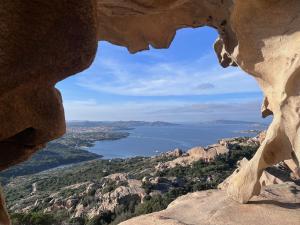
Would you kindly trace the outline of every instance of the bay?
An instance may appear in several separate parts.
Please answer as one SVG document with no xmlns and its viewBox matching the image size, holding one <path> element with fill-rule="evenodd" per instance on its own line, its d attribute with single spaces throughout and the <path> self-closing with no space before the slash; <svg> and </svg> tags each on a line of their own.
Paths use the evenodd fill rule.
<svg viewBox="0 0 300 225">
<path fill-rule="evenodd" d="M 94 146 L 88 149 L 88 151 L 101 155 L 106 159 L 123 158 L 139 156 L 150 156 L 178 148 L 185 150 L 197 146 L 205 146 L 216 143 L 219 139 L 226 138 L 246 136 L 252 137 L 258 134 L 254 132 L 244 132 L 251 130 L 262 130 L 266 128 L 266 125 L 254 123 L 236 123 L 232 124 L 206 123 L 202 123 L 198 124 L 186 124 L 162 126 L 139 126 L 129 131 L 130 135 L 126 138 L 117 140 L 100 141 L 96 142 Z"/>
</svg>

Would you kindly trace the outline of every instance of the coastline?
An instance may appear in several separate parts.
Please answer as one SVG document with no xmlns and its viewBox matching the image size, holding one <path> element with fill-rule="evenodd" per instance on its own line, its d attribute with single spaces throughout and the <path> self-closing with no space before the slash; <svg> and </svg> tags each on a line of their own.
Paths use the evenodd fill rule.
<svg viewBox="0 0 300 225">
<path fill-rule="evenodd" d="M 97 154 L 102 154 L 104 159 L 125 158 L 140 156 L 152 156 L 158 153 L 162 153 L 172 149 L 179 148 L 183 150 L 186 150 L 194 146 L 207 146 L 215 143 L 222 138 L 230 138 L 247 136 L 252 137 L 256 135 L 266 127 L 261 126 L 252 133 L 253 128 L 251 124 L 225 124 L 207 123 L 205 124 L 182 124 L 175 126 L 139 126 L 131 131 L 128 137 L 112 141 L 96 141 L 93 147 L 86 149 L 88 151 Z"/>
</svg>

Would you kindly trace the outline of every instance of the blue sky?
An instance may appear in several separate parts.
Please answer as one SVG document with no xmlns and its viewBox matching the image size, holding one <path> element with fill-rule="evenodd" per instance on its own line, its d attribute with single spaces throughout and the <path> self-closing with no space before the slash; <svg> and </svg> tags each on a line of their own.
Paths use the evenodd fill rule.
<svg viewBox="0 0 300 225">
<path fill-rule="evenodd" d="M 243 72 L 238 68 L 222 68 L 218 63 L 217 58 L 213 50 L 213 44 L 218 35 L 213 29 L 205 27 L 198 29 L 180 29 L 169 49 L 152 49 L 132 55 L 123 47 L 113 45 L 107 42 L 99 42 L 96 58 L 90 68 L 59 83 L 56 87 L 62 92 L 67 120 L 142 120 L 151 121 L 158 120 L 180 122 L 194 122 L 221 119 L 260 121 L 259 109 L 262 95 L 254 79 Z"/>
</svg>

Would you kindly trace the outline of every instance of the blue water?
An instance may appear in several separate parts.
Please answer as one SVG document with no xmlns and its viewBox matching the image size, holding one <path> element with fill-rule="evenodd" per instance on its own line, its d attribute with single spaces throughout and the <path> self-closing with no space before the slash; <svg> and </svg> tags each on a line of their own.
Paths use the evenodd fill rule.
<svg viewBox="0 0 300 225">
<path fill-rule="evenodd" d="M 105 159 L 119 158 L 123 158 L 137 156 L 150 156 L 177 148 L 181 148 L 182 150 L 186 150 L 192 147 L 199 146 L 205 146 L 216 143 L 219 139 L 224 138 L 247 136 L 254 136 L 257 134 L 251 133 L 242 133 L 241 131 L 253 129 L 265 129 L 262 125 L 258 127 L 251 124 L 221 124 L 205 123 L 203 124 L 190 124 L 171 126 L 141 126 L 129 131 L 130 135 L 126 138 L 117 140 L 101 141 L 96 142 L 95 146 L 90 148 L 89 151 L 104 156 Z"/>
</svg>

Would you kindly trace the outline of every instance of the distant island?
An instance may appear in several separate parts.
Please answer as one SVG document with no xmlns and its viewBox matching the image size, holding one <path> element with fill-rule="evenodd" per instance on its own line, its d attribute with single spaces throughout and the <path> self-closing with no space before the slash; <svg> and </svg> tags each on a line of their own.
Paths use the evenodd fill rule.
<svg viewBox="0 0 300 225">
<path fill-rule="evenodd" d="M 174 126 L 179 124 L 161 121 L 155 121 L 151 122 L 147 121 L 69 121 L 68 123 L 67 121 L 68 127 L 93 127 L 102 126 L 109 127 L 115 129 L 124 129 L 132 127 L 145 126 Z"/>
<path fill-rule="evenodd" d="M 252 129 L 250 130 L 245 130 L 239 131 L 239 133 L 250 134 L 251 133 L 258 134 L 263 130 Z"/>
<path fill-rule="evenodd" d="M 247 124 L 252 125 L 265 126 L 266 124 L 260 122 L 248 121 L 231 120 L 216 120 L 214 121 L 210 121 L 210 123 L 223 124 Z"/>
</svg>

